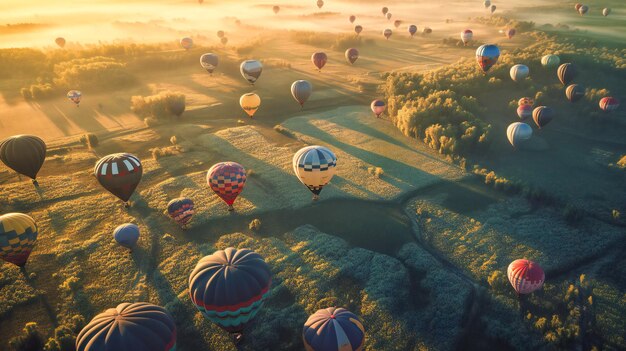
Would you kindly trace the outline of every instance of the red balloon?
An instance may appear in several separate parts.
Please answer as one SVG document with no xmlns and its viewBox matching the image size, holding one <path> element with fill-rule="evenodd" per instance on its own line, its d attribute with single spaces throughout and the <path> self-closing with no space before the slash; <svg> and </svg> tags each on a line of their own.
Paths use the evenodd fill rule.
<svg viewBox="0 0 626 351">
<path fill-rule="evenodd" d="M 507 272 L 508 278 L 513 287 L 518 294 L 529 294 L 541 288 L 545 279 L 545 275 L 543 270 L 537 263 L 524 259 L 518 259 L 509 264 Z"/>
</svg>

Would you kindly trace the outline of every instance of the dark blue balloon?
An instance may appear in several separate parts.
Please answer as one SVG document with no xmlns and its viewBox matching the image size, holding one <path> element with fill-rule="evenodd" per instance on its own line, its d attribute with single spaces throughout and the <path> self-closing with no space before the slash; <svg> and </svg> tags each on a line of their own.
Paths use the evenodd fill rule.
<svg viewBox="0 0 626 351">
<path fill-rule="evenodd" d="M 321 309 L 310 316 L 304 325 L 303 332 L 303 341 L 307 350 L 320 351 L 362 351 L 365 339 L 365 331 L 361 322 L 357 316 L 351 312 L 343 308 L 330 307 L 332 308 Z"/>
<path fill-rule="evenodd" d="M 117 242 L 121 245 L 130 249 L 135 247 L 140 235 L 138 226 L 134 224 L 130 223 L 126 223 L 119 226 L 114 230 L 114 237 Z"/>
</svg>

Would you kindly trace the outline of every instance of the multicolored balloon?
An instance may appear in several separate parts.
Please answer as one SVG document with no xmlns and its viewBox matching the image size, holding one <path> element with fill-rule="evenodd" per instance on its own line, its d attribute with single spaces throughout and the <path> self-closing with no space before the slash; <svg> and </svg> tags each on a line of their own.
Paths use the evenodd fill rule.
<svg viewBox="0 0 626 351">
<path fill-rule="evenodd" d="M 167 205 L 167 212 L 170 217 L 183 228 L 185 228 L 191 220 L 195 212 L 194 209 L 194 202 L 189 198 L 184 197 L 180 197 L 171 200 Z"/>
<path fill-rule="evenodd" d="M 244 328 L 256 315 L 261 308 L 270 291 L 271 281 L 271 272 L 269 266 L 259 254 L 248 249 L 236 249 L 231 247 L 216 252 L 199 260 L 189 277 L 189 292 L 191 300 L 204 317 L 230 333 L 241 333 Z"/>
<path fill-rule="evenodd" d="M 492 66 L 496 64 L 500 55 L 500 50 L 496 45 L 490 44 L 486 44 L 479 47 L 476 52 L 476 59 L 478 64 L 485 74 L 487 73 Z"/>
<path fill-rule="evenodd" d="M 70 90 L 66 95 L 67 98 L 71 101 L 76 104 L 76 105 L 78 108 L 82 98 L 82 94 L 80 91 L 76 90 Z"/>
<path fill-rule="evenodd" d="M 605 112 L 610 112 L 614 111 L 618 108 L 620 104 L 619 100 L 613 97 L 603 97 L 599 102 L 599 107 Z"/>
<path fill-rule="evenodd" d="M 22 213 L 9 213 L 0 216 L 0 258 L 6 261 L 21 267 L 25 265 L 37 239 L 38 233 L 38 228 L 32 217 Z"/>
<path fill-rule="evenodd" d="M 115 228 L 113 233 L 115 241 L 122 246 L 131 249 L 135 248 L 140 235 L 139 227 L 132 223 L 125 223 Z"/>
<path fill-rule="evenodd" d="M 193 39 L 192 39 L 189 37 L 185 37 L 181 39 L 180 42 L 181 47 L 185 49 L 186 50 L 190 50 L 193 46 Z"/>
<path fill-rule="evenodd" d="M 534 100 L 531 98 L 527 97 L 523 97 L 518 100 L 518 106 L 526 105 L 530 105 L 530 106 L 534 105 Z"/>
<path fill-rule="evenodd" d="M 327 55 L 323 52 L 316 52 L 311 56 L 311 60 L 313 63 L 318 69 L 321 73 L 321 69 L 326 65 L 328 59 Z"/>
<path fill-rule="evenodd" d="M 255 93 L 246 93 L 241 96 L 239 102 L 242 109 L 247 113 L 250 118 L 252 118 L 260 106 L 261 102 L 261 98 Z"/>
<path fill-rule="evenodd" d="M 546 125 L 553 119 L 554 115 L 555 114 L 553 109 L 549 107 L 545 106 L 540 106 L 536 108 L 533 111 L 532 117 L 539 129 L 543 128 Z"/>
<path fill-rule="evenodd" d="M 348 63 L 353 64 L 354 64 L 359 57 L 359 51 L 355 48 L 350 48 L 345 51 L 345 57 Z"/>
<path fill-rule="evenodd" d="M 517 64 L 512 67 L 511 66 L 510 73 L 511 79 L 516 82 L 519 82 L 527 78 L 529 74 L 529 69 L 526 65 L 518 64 Z"/>
<path fill-rule="evenodd" d="M 292 163 L 294 172 L 298 178 L 314 195 L 312 200 L 318 200 L 323 187 L 327 185 L 334 175 L 337 161 L 335 154 L 326 147 L 314 145 L 302 148 L 294 154 Z"/>
<path fill-rule="evenodd" d="M 129 205 L 129 200 L 141 180 L 143 172 L 141 162 L 136 156 L 128 153 L 118 153 L 108 155 L 100 159 L 96 164 L 94 170 L 94 174 L 101 185 L 108 191 L 126 203 L 127 208 Z"/>
<path fill-rule="evenodd" d="M 549 54 L 542 57 L 541 62 L 542 66 L 549 68 L 557 67 L 560 63 L 560 59 L 559 56 L 553 54 Z"/>
<path fill-rule="evenodd" d="M 303 107 L 304 103 L 308 100 L 312 92 L 312 87 L 311 83 L 305 80 L 299 80 L 292 83 L 291 88 L 291 93 L 295 100 Z"/>
<path fill-rule="evenodd" d="M 466 45 L 471 41 L 473 37 L 473 32 L 469 29 L 467 29 L 461 32 L 461 39 L 464 45 Z"/>
<path fill-rule="evenodd" d="M 208 73 L 212 74 L 217 66 L 218 66 L 219 60 L 217 55 L 212 53 L 204 53 L 200 58 L 200 63 L 203 69 L 204 68 Z"/>
<path fill-rule="evenodd" d="M 377 100 L 373 100 L 370 106 L 372 111 L 373 111 L 377 118 L 379 118 L 381 114 L 385 111 L 386 107 L 386 105 L 384 101 L 376 99 Z"/>
<path fill-rule="evenodd" d="M 388 40 L 389 38 L 392 34 L 393 33 L 391 29 L 385 29 L 383 32 L 384 37 Z"/>
<path fill-rule="evenodd" d="M 574 64 L 570 63 L 565 63 L 561 65 L 560 65 L 557 71 L 557 75 L 559 79 L 564 86 L 570 84 L 577 74 L 577 68 Z"/>
<path fill-rule="evenodd" d="M 59 37 L 55 39 L 55 42 L 59 47 L 64 48 L 65 44 L 66 44 L 66 40 L 62 37 Z"/>
<path fill-rule="evenodd" d="M 536 263 L 525 259 L 517 259 L 508 266 L 507 273 L 508 278 L 515 291 L 519 294 L 528 294 L 540 289 L 543 285 L 545 278 L 544 270 Z"/>
<path fill-rule="evenodd" d="M 565 93 L 568 100 L 573 103 L 580 101 L 585 95 L 586 91 L 584 87 L 582 85 L 576 84 L 572 84 L 567 87 Z"/>
<path fill-rule="evenodd" d="M 254 60 L 247 60 L 242 62 L 240 66 L 240 73 L 249 83 L 253 85 L 260 76 L 262 72 L 263 67 L 260 61 Z"/>
<path fill-rule="evenodd" d="M 32 135 L 15 135 L 0 141 L 0 160 L 8 167 L 18 173 L 26 176 L 32 179 L 34 185 L 38 185 L 36 179 L 37 175 L 45 160 L 47 147 L 44 141 L 39 137 Z"/>
<path fill-rule="evenodd" d="M 508 126 L 507 131 L 507 137 L 512 146 L 516 147 L 522 142 L 527 140 L 531 138 L 532 134 L 532 128 L 528 124 L 520 122 L 514 122 Z"/>
<path fill-rule="evenodd" d="M 522 120 L 532 117 L 532 114 L 533 110 L 532 105 L 519 105 L 517 109 L 517 113 L 519 118 Z"/>
<path fill-rule="evenodd" d="M 177 333 L 175 321 L 166 309 L 149 303 L 140 302 L 136 303 L 122 303 L 115 308 L 111 308 L 97 315 L 81 330 L 76 339 L 76 351 L 102 351 L 106 350 L 127 351 L 174 351 L 176 347 L 176 339 Z"/>
<path fill-rule="evenodd" d="M 228 210 L 230 211 L 234 210 L 233 205 L 234 202 L 245 186 L 246 178 L 246 172 L 242 165 L 235 162 L 221 162 L 212 166 L 207 173 L 207 183 L 214 192 L 229 206 Z"/>
<path fill-rule="evenodd" d="M 365 339 L 365 330 L 361 321 L 355 314 L 343 308 L 332 307 L 318 310 L 308 318 L 303 327 L 303 339 L 306 351 L 359 351 L 363 350 Z"/>
</svg>

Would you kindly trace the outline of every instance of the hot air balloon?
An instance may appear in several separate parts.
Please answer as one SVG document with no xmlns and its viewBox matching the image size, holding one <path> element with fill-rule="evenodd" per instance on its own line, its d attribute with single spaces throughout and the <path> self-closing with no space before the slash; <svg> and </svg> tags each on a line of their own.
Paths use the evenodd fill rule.
<svg viewBox="0 0 626 351">
<path fill-rule="evenodd" d="M 496 5 L 491 5 L 490 9 L 490 13 L 492 14 L 494 13 L 496 9 Z"/>
<path fill-rule="evenodd" d="M 534 105 L 534 101 L 532 98 L 526 97 L 522 97 L 524 98 L 519 99 L 518 104 L 518 106 L 527 105 L 531 106 Z"/>
<path fill-rule="evenodd" d="M 188 37 L 185 37 L 180 40 L 180 45 L 186 50 L 190 50 L 193 46 L 193 41 L 192 39 Z"/>
<path fill-rule="evenodd" d="M 280 10 L 280 7 L 278 6 L 273 6 L 273 12 L 276 14 L 278 14 Z"/>
<path fill-rule="evenodd" d="M 388 9 L 387 7 L 383 7 L 382 9 L 382 13 L 384 16 L 388 13 Z"/>
<path fill-rule="evenodd" d="M 356 315 L 349 311 L 343 308 L 332 307 L 318 310 L 308 318 L 304 325 L 303 332 L 303 340 L 306 351 L 359 351 L 363 350 L 365 339 L 365 331 L 362 323 Z"/>
<path fill-rule="evenodd" d="M 212 53 L 206 53 L 201 56 L 200 61 L 201 66 L 209 73 L 212 74 L 215 69 L 218 65 L 219 60 L 217 55 Z"/>
<path fill-rule="evenodd" d="M 354 23 L 355 19 L 356 21 L 356 16 L 352 15 L 349 17 L 349 19 L 350 23 Z"/>
<path fill-rule="evenodd" d="M 427 35 L 432 33 L 432 29 L 429 27 L 424 27 L 422 31 L 423 36 L 424 35 Z"/>
<path fill-rule="evenodd" d="M 82 98 L 82 94 L 80 91 L 76 90 L 70 90 L 66 95 L 69 100 L 76 104 L 76 105 L 78 108 Z"/>
<path fill-rule="evenodd" d="M 532 117 L 532 114 L 533 110 L 532 105 L 520 105 L 519 107 L 518 105 L 517 111 L 518 117 L 522 120 L 524 120 L 530 117 Z"/>
<path fill-rule="evenodd" d="M 220 40 L 220 42 L 224 45 L 226 45 L 228 42 L 228 38 L 226 37 L 222 37 Z"/>
<path fill-rule="evenodd" d="M 34 220 L 28 215 L 21 213 L 9 213 L 0 216 L 0 258 L 6 261 L 21 267 L 25 265 L 37 239 L 38 229 Z"/>
<path fill-rule="evenodd" d="M 362 32 L 363 28 L 361 25 L 356 25 L 354 29 L 355 33 L 358 35 Z"/>
<path fill-rule="evenodd" d="M 135 247 L 140 235 L 139 227 L 137 225 L 130 223 L 125 223 L 115 228 L 113 233 L 115 241 L 119 244 L 131 250 Z"/>
<path fill-rule="evenodd" d="M 490 0 L 485 0 L 483 4 L 485 8 L 489 8 L 491 5 L 491 4 Z"/>
<path fill-rule="evenodd" d="M 240 66 L 240 72 L 242 75 L 249 83 L 253 85 L 260 76 L 263 68 L 261 62 L 254 60 L 247 60 L 242 62 Z"/>
<path fill-rule="evenodd" d="M 517 64 L 512 67 L 511 66 L 510 73 L 511 79 L 516 82 L 519 82 L 527 78 L 529 74 L 529 69 L 526 65 L 518 64 Z"/>
<path fill-rule="evenodd" d="M 468 45 L 466 44 L 471 41 L 473 37 L 473 32 L 469 29 L 467 29 L 461 32 L 461 39 L 464 45 Z"/>
<path fill-rule="evenodd" d="M 350 64 L 354 64 L 354 62 L 358 59 L 359 55 L 359 51 L 356 49 L 354 48 L 350 48 L 346 50 L 345 55 L 346 59 Z"/>
<path fill-rule="evenodd" d="M 599 102 L 599 107 L 605 112 L 611 112 L 615 110 L 619 107 L 619 100 L 613 97 L 603 97 Z"/>
<path fill-rule="evenodd" d="M 94 173 L 99 183 L 108 191 L 126 203 L 126 207 L 130 206 L 129 200 L 141 180 L 142 174 L 142 166 L 140 160 L 134 155 L 127 153 L 117 153 L 108 155 L 100 159 L 96 164 L 94 169 Z"/>
<path fill-rule="evenodd" d="M 225 32 L 222 30 L 218 30 L 217 32 L 217 36 L 218 38 L 222 38 L 225 37 Z"/>
<path fill-rule="evenodd" d="M 198 0 L 198 3 L 201 4 L 205 1 L 203 0 Z"/>
<path fill-rule="evenodd" d="M 388 12 L 386 15 L 386 17 L 389 21 L 392 17 L 392 14 Z"/>
<path fill-rule="evenodd" d="M 321 9 L 323 7 L 324 3 L 324 1 L 322 0 L 318 0 L 317 3 L 317 7 Z"/>
<path fill-rule="evenodd" d="M 188 224 L 191 220 L 195 212 L 194 209 L 194 203 L 190 198 L 183 197 L 173 199 L 168 203 L 167 208 L 168 215 L 177 223 L 184 229 L 185 229 Z"/>
<path fill-rule="evenodd" d="M 97 315 L 81 330 L 76 339 L 76 351 L 103 351 L 107 350 L 124 351 L 174 351 L 176 347 L 176 339 L 177 333 L 175 321 L 166 309 L 149 303 L 140 302 L 136 303 L 122 303 L 115 308 L 111 308 Z"/>
<path fill-rule="evenodd" d="M 321 70 L 325 65 L 328 59 L 326 54 L 323 52 L 316 52 L 311 56 L 311 60 L 313 63 L 318 69 L 321 73 Z"/>
<path fill-rule="evenodd" d="M 304 103 L 308 100 L 312 92 L 312 87 L 311 83 L 305 80 L 299 80 L 292 83 L 291 87 L 291 91 L 292 95 L 297 102 L 303 107 Z"/>
<path fill-rule="evenodd" d="M 392 34 L 393 33 L 391 29 L 385 29 L 383 32 L 384 37 L 388 40 L 389 38 Z"/>
<path fill-rule="evenodd" d="M 207 173 L 207 183 L 216 194 L 229 206 L 228 210 L 233 212 L 233 203 L 244 188 L 246 180 L 246 173 L 244 168 L 240 164 L 233 162 L 221 162 L 212 166 Z"/>
<path fill-rule="evenodd" d="M 574 64 L 570 63 L 565 63 L 561 65 L 560 65 L 557 71 L 557 75 L 559 79 L 564 86 L 570 84 L 577 74 L 577 68 Z"/>
<path fill-rule="evenodd" d="M 242 109 L 248 114 L 250 118 L 252 118 L 260 106 L 261 102 L 259 95 L 252 93 L 246 93 L 241 96 L 239 102 Z"/>
<path fill-rule="evenodd" d="M 540 106 L 536 108 L 533 111 L 532 117 L 539 129 L 543 128 L 546 125 L 553 119 L 554 115 L 554 111 L 552 108 L 544 106 Z"/>
<path fill-rule="evenodd" d="M 560 59 L 559 56 L 553 54 L 549 54 L 542 57 L 541 62 L 542 66 L 549 68 L 557 67 L 560 63 Z"/>
<path fill-rule="evenodd" d="M 62 37 L 59 37 L 55 39 L 55 42 L 59 47 L 64 48 L 65 44 L 66 44 L 66 40 Z"/>
<path fill-rule="evenodd" d="M 189 277 L 189 292 L 191 300 L 204 317 L 230 333 L 238 340 L 244 328 L 256 315 L 261 308 L 270 291 L 271 281 L 271 272 L 269 267 L 262 257 L 255 252 L 248 249 L 236 249 L 231 247 L 216 252 L 199 260 Z"/>
<path fill-rule="evenodd" d="M 370 107 L 371 107 L 371 110 L 376 114 L 377 118 L 384 112 L 386 108 L 386 104 L 381 100 L 373 100 Z"/>
<path fill-rule="evenodd" d="M 585 15 L 588 11 L 589 10 L 588 6 L 584 5 L 582 5 L 578 10 L 578 11 L 581 16 Z"/>
<path fill-rule="evenodd" d="M 313 201 L 319 199 L 319 195 L 324 186 L 328 184 L 334 175 L 337 159 L 334 153 L 326 147 L 314 145 L 302 148 L 294 154 L 293 161 L 293 166 L 294 172 L 298 178 L 314 194 Z"/>
<path fill-rule="evenodd" d="M 520 122 L 514 122 L 508 126 L 507 131 L 507 137 L 512 146 L 517 146 L 522 142 L 531 138 L 532 134 L 532 128 L 528 124 Z"/>
<path fill-rule="evenodd" d="M 37 136 L 29 135 L 16 135 L 5 139 L 0 142 L 0 159 L 6 166 L 20 174 L 27 176 L 32 179 L 33 184 L 37 187 L 36 177 L 44 162 L 47 148 L 45 142 Z"/>
<path fill-rule="evenodd" d="M 399 27 L 402 23 L 402 21 L 400 20 L 395 20 L 394 23 L 395 28 L 399 28 Z"/>
<path fill-rule="evenodd" d="M 493 65 L 495 65 L 498 60 L 500 54 L 500 50 L 496 45 L 490 44 L 486 44 L 479 47 L 476 52 L 476 58 L 478 63 L 480 67 L 485 74 Z"/>
<path fill-rule="evenodd" d="M 516 34 L 516 29 L 514 28 L 510 28 L 508 29 L 507 29 L 505 33 L 506 33 L 507 38 L 510 39 Z"/>
<path fill-rule="evenodd" d="M 541 288 L 545 279 L 545 275 L 543 270 L 537 263 L 524 259 L 517 259 L 508 266 L 507 273 L 508 278 L 511 284 L 517 293 L 518 294 L 529 294 Z"/>
<path fill-rule="evenodd" d="M 573 103 L 577 102 L 582 99 L 585 95 L 585 88 L 582 86 L 578 84 L 572 84 L 567 87 L 565 92 L 568 100 Z"/>
<path fill-rule="evenodd" d="M 603 16 L 605 16 L 605 17 L 609 15 L 611 12 L 611 8 L 604 8 L 602 12 Z"/>
<path fill-rule="evenodd" d="M 578 12 L 581 6 L 582 8 L 583 4 L 579 3 L 576 3 L 575 6 L 575 10 Z"/>
<path fill-rule="evenodd" d="M 413 24 L 408 26 L 408 31 L 412 38 L 416 33 L 417 31 L 417 26 Z"/>
</svg>

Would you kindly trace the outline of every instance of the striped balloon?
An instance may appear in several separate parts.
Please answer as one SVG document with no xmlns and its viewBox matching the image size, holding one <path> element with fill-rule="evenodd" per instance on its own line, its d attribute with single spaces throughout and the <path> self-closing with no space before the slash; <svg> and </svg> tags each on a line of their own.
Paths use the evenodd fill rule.
<svg viewBox="0 0 626 351">
<path fill-rule="evenodd" d="M 539 129 L 543 128 L 546 125 L 554 118 L 555 113 L 553 109 L 549 107 L 545 106 L 539 106 L 533 110 L 532 117 Z"/>
<path fill-rule="evenodd" d="M 529 294 L 541 288 L 545 279 L 545 275 L 543 270 L 537 263 L 524 259 L 517 259 L 508 266 L 507 275 L 510 282 L 513 287 L 518 294 Z"/>
<path fill-rule="evenodd" d="M 599 105 L 599 106 L 602 110 L 606 112 L 610 112 L 616 110 L 619 106 L 619 100 L 615 98 L 611 97 L 605 97 L 600 100 Z"/>
<path fill-rule="evenodd" d="M 357 316 L 351 312 L 343 308 L 330 307 L 332 308 L 321 309 L 310 316 L 304 324 L 303 333 L 303 340 L 306 351 L 362 351 L 365 340 L 365 331 L 361 322 Z"/>
<path fill-rule="evenodd" d="M 0 258 L 21 267 L 25 265 L 37 239 L 38 229 L 34 220 L 28 215 L 20 213 L 9 213 L 0 216 Z"/>
<path fill-rule="evenodd" d="M 246 180 L 246 172 L 242 165 L 234 162 L 221 162 L 212 166 L 207 173 L 207 183 L 215 193 L 229 205 L 229 210 L 233 210 L 233 203 L 244 188 Z"/>
<path fill-rule="evenodd" d="M 142 166 L 140 160 L 134 155 L 127 153 L 118 153 L 105 156 L 98 161 L 95 166 L 94 173 L 100 184 L 107 190 L 125 202 L 128 202 L 139 183 L 142 176 Z"/>
<path fill-rule="evenodd" d="M 75 103 L 78 108 L 82 98 L 82 94 L 80 91 L 76 90 L 70 90 L 66 95 L 69 100 Z"/>
<path fill-rule="evenodd" d="M 248 249 L 227 248 L 200 259 L 189 278 L 189 292 L 191 300 L 204 317 L 231 333 L 241 332 L 247 323 L 255 317 L 269 294 L 271 283 L 271 273 L 269 267 L 260 255 Z"/>
<path fill-rule="evenodd" d="M 560 59 L 559 56 L 553 54 L 549 54 L 547 55 L 546 55 L 541 58 L 541 62 L 542 66 L 549 68 L 557 67 L 560 63 Z"/>
<path fill-rule="evenodd" d="M 167 207 L 168 215 L 181 226 L 184 227 L 190 222 L 195 212 L 194 209 L 194 203 L 191 199 L 183 197 L 173 199 L 168 203 Z"/>
<path fill-rule="evenodd" d="M 177 332 L 175 322 L 167 310 L 159 306 L 143 302 L 136 303 L 122 303 L 115 308 L 111 308 L 95 316 L 81 331 L 76 339 L 76 351 L 106 351 L 110 350 L 121 351 L 174 351 L 176 347 L 176 340 Z"/>
<path fill-rule="evenodd" d="M 317 146 L 309 146 L 301 149 L 295 153 L 292 163 L 294 172 L 300 181 L 309 188 L 314 195 L 313 199 L 317 200 L 323 187 L 328 184 L 334 175 L 337 159 L 334 153 L 326 147 Z"/>
</svg>

